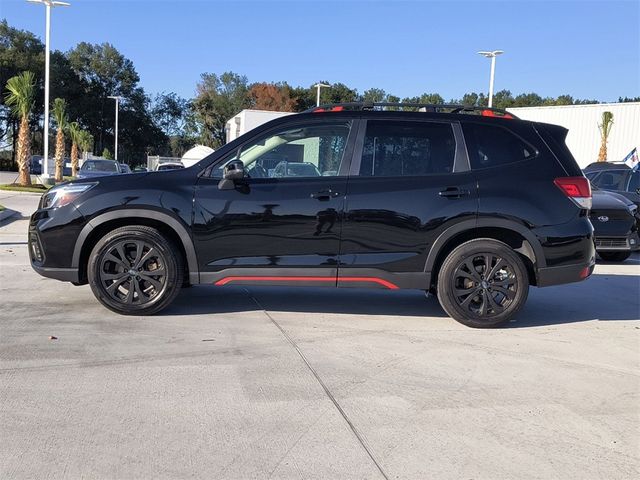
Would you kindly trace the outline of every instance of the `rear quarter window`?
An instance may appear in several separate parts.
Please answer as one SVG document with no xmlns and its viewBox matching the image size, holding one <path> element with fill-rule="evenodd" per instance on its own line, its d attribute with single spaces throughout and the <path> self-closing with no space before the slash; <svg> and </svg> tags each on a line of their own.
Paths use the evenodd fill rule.
<svg viewBox="0 0 640 480">
<path fill-rule="evenodd" d="M 514 133 L 503 127 L 476 123 L 463 123 L 463 130 L 472 169 L 482 169 L 496 167 L 531 159 L 537 156 L 537 150 Z"/>
</svg>

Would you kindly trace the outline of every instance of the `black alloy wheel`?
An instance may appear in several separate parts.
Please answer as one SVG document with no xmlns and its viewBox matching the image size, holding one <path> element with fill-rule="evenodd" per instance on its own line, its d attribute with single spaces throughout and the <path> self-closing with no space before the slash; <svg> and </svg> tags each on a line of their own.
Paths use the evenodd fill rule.
<svg viewBox="0 0 640 480">
<path fill-rule="evenodd" d="M 117 229 L 109 233 L 95 245 L 89 261 L 89 279 L 93 292 L 100 302 L 108 308 L 118 313 L 129 315 L 146 315 L 158 312 L 172 302 L 183 283 L 183 263 L 176 247 L 158 231 L 149 227 L 131 226 Z"/>
<path fill-rule="evenodd" d="M 477 239 L 464 243 L 453 250 L 444 261 L 438 277 L 438 297 L 442 306 L 451 317 L 470 327 L 493 327 L 508 321 L 515 315 L 526 301 L 529 285 L 527 272 L 522 260 L 508 245 L 493 239 Z"/>
</svg>

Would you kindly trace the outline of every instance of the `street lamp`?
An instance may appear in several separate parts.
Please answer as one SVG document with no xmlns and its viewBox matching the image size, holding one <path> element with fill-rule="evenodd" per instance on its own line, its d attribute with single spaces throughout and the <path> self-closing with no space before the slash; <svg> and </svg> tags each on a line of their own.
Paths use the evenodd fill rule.
<svg viewBox="0 0 640 480">
<path fill-rule="evenodd" d="M 496 57 L 504 53 L 504 51 L 500 50 L 496 50 L 494 51 L 479 51 L 478 54 L 491 59 L 491 70 L 490 79 L 489 96 L 488 107 L 492 107 L 494 85 L 495 67 Z"/>
<path fill-rule="evenodd" d="M 116 100 L 115 101 L 115 136 L 114 158 L 117 162 L 118 158 L 118 122 L 119 106 L 119 102 L 121 98 L 122 97 L 116 96 L 108 96 L 108 98 Z"/>
<path fill-rule="evenodd" d="M 50 54 L 50 15 L 51 7 L 66 6 L 70 6 L 70 3 L 60 1 L 46 0 L 27 0 L 27 2 L 45 5 L 46 9 L 45 43 L 45 68 L 44 101 L 44 151 L 42 169 L 44 178 L 48 178 L 48 154 L 49 132 L 49 76 Z"/>
<path fill-rule="evenodd" d="M 328 88 L 331 86 L 327 84 L 323 84 L 319 82 L 316 84 L 312 86 L 317 88 L 317 106 L 320 106 L 320 96 L 321 88 Z"/>
</svg>

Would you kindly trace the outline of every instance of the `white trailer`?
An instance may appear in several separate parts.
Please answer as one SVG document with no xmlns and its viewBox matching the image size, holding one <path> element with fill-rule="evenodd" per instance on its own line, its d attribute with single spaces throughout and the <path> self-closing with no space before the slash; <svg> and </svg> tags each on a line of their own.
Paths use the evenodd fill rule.
<svg viewBox="0 0 640 480">
<path fill-rule="evenodd" d="M 292 112 L 283 112 L 259 110 L 245 109 L 227 121 L 225 129 L 227 143 L 237 138 L 243 134 L 271 120 L 288 115 L 292 115 Z"/>
<path fill-rule="evenodd" d="M 628 103 L 615 103 L 561 106 L 508 108 L 508 110 L 522 119 L 559 125 L 569 129 L 566 143 L 581 168 L 597 160 L 601 142 L 600 133 L 598 127 L 602 120 L 602 113 L 609 110 L 613 115 L 613 124 L 608 142 L 608 161 L 621 161 L 633 148 L 640 147 L 640 102 L 630 102 Z"/>
</svg>

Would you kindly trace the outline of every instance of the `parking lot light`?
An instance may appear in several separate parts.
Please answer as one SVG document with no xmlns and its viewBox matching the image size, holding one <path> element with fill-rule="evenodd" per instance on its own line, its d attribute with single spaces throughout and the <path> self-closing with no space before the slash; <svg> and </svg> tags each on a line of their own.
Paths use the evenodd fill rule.
<svg viewBox="0 0 640 480">
<path fill-rule="evenodd" d="M 493 94 L 494 88 L 494 83 L 495 69 L 496 57 L 504 53 L 504 51 L 500 50 L 495 50 L 493 51 L 479 51 L 478 54 L 491 59 L 491 68 L 490 79 L 489 94 L 488 107 L 492 107 Z"/>
<path fill-rule="evenodd" d="M 28 2 L 41 4 L 45 5 L 46 9 L 45 40 L 45 72 L 44 95 L 44 153 L 42 163 L 42 178 L 49 178 L 48 169 L 48 154 L 49 132 L 49 87 L 50 43 L 50 15 L 51 7 L 64 6 L 71 6 L 68 2 L 48 0 L 27 0 Z"/>
<path fill-rule="evenodd" d="M 318 84 L 313 85 L 313 87 L 317 88 L 317 102 L 316 106 L 320 106 L 320 96 L 321 88 L 328 88 L 331 86 L 328 84 L 323 84 L 320 82 L 316 83 Z"/>
</svg>

